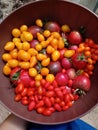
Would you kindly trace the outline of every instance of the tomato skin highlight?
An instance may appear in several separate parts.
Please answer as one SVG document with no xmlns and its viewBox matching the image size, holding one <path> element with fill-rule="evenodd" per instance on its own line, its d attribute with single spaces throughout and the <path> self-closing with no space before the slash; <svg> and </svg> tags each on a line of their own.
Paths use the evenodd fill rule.
<svg viewBox="0 0 98 130">
<path fill-rule="evenodd" d="M 89 91 L 90 87 L 91 87 L 91 83 L 89 78 L 87 76 L 83 75 L 78 75 L 80 76 L 76 76 L 76 77 L 73 81 L 73 88 L 77 89 L 78 88 L 84 90 L 85 92 Z"/>
<path fill-rule="evenodd" d="M 60 85 L 66 85 L 68 82 L 68 76 L 65 74 L 60 72 L 59 74 L 58 72 L 55 78 L 55 79 L 59 86 Z"/>
<path fill-rule="evenodd" d="M 77 31 L 71 31 L 68 37 L 68 39 L 71 45 L 72 44 L 76 44 L 76 45 L 81 43 L 82 42 L 82 38 L 81 34 Z"/>
</svg>

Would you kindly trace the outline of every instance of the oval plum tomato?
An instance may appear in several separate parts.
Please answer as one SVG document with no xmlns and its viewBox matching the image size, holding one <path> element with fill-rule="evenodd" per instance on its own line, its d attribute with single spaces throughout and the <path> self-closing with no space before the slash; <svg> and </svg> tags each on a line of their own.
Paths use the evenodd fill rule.
<svg viewBox="0 0 98 130">
<path fill-rule="evenodd" d="M 67 84 L 68 82 L 68 78 L 67 74 L 65 74 L 61 72 L 59 72 L 58 74 L 57 72 L 55 79 L 58 84 L 58 85 L 62 85 L 62 86 Z"/>
<path fill-rule="evenodd" d="M 68 42 L 69 40 L 70 44 L 76 44 L 76 45 L 81 43 L 82 42 L 82 38 L 81 34 L 77 31 L 71 31 L 68 37 Z"/>
<path fill-rule="evenodd" d="M 75 55 L 71 58 L 72 60 L 73 66 L 77 69 L 84 69 L 87 63 L 87 61 L 86 56 L 82 53 L 77 53 L 79 52 L 75 53 Z"/>
<path fill-rule="evenodd" d="M 47 30 L 49 30 L 51 32 L 60 32 L 60 27 L 57 22 L 50 21 L 48 22 L 44 25 L 44 29 Z"/>
<path fill-rule="evenodd" d="M 80 75 L 76 77 L 73 81 L 73 88 L 76 89 L 77 89 L 77 88 L 85 91 L 85 92 L 89 91 L 91 84 L 90 79 L 86 76 L 84 75 Z"/>
</svg>

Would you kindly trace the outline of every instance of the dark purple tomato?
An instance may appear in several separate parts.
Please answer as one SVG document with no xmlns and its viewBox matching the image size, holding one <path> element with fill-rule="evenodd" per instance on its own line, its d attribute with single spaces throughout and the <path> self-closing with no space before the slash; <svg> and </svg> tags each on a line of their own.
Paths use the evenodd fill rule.
<svg viewBox="0 0 98 130">
<path fill-rule="evenodd" d="M 44 26 L 44 29 L 50 30 L 52 32 L 60 32 L 60 27 L 58 23 L 51 21 L 47 22 Z"/>
<path fill-rule="evenodd" d="M 55 75 L 62 70 L 62 69 L 61 65 L 59 61 L 54 61 L 56 62 L 51 62 L 48 67 L 50 72 L 51 73 Z"/>
<path fill-rule="evenodd" d="M 34 25 L 30 27 L 29 26 L 28 31 L 34 36 L 32 37 L 36 38 L 38 32 L 42 33 L 43 32 L 42 28 L 39 27 L 35 25 Z"/>
<path fill-rule="evenodd" d="M 30 42 L 30 46 L 31 48 L 35 48 L 36 44 L 40 43 L 39 42 L 39 41 L 35 39 Z"/>
</svg>

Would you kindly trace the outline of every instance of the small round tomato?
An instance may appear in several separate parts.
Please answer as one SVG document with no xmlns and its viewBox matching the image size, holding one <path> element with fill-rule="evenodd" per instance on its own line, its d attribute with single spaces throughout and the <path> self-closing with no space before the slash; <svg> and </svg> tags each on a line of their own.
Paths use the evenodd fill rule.
<svg viewBox="0 0 98 130">
<path fill-rule="evenodd" d="M 43 65 L 41 66 L 48 66 L 50 62 L 50 58 L 45 58 L 47 59 L 42 60 L 41 64 Z"/>
<path fill-rule="evenodd" d="M 51 84 L 53 82 L 55 78 L 53 74 L 49 74 L 46 76 L 46 80 L 50 82 Z"/>
<path fill-rule="evenodd" d="M 37 74 L 35 77 L 35 80 L 41 80 L 43 78 L 41 74 Z"/>
<path fill-rule="evenodd" d="M 29 70 L 29 74 L 31 77 L 35 77 L 37 74 L 37 70 L 34 68 L 30 68 Z"/>
<path fill-rule="evenodd" d="M 49 30 L 44 30 L 43 34 L 45 37 L 49 37 L 51 33 L 50 32 Z"/>
<path fill-rule="evenodd" d="M 20 38 L 18 38 L 14 37 L 12 40 L 14 43 L 19 42 L 21 42 Z"/>
<path fill-rule="evenodd" d="M 26 31 L 27 31 L 28 27 L 27 25 L 21 25 L 20 30 L 21 32 Z"/>
<path fill-rule="evenodd" d="M 26 51 L 30 49 L 30 45 L 29 42 L 23 42 L 22 45 L 22 49 Z"/>
<path fill-rule="evenodd" d="M 45 39 L 44 35 L 38 32 L 37 34 L 37 38 L 39 42 L 45 41 Z"/>
<path fill-rule="evenodd" d="M 3 69 L 3 73 L 6 75 L 9 75 L 11 71 L 11 69 L 8 65 L 4 65 Z"/>
<path fill-rule="evenodd" d="M 36 57 L 37 57 L 37 60 L 41 61 L 47 58 L 47 56 L 41 53 L 38 53 Z"/>
<path fill-rule="evenodd" d="M 68 58 L 72 57 L 75 53 L 75 50 L 66 50 L 64 54 L 65 57 Z"/>
<path fill-rule="evenodd" d="M 55 49 L 50 45 L 48 45 L 46 49 L 46 52 L 49 54 L 53 53 L 53 52 Z"/>
<path fill-rule="evenodd" d="M 17 38 L 18 37 L 20 36 L 21 32 L 18 28 L 14 28 L 13 30 L 12 28 L 12 35 Z"/>
<path fill-rule="evenodd" d="M 24 40 L 25 38 L 25 41 L 32 41 L 33 39 L 33 35 L 29 32 L 23 31 L 22 35 L 23 33 L 23 36 Z"/>
<path fill-rule="evenodd" d="M 51 56 L 53 61 L 57 61 L 60 57 L 60 52 L 57 50 L 55 50 L 52 54 Z"/>
<path fill-rule="evenodd" d="M 14 50 L 10 51 L 10 54 L 12 58 L 17 59 L 18 55 L 18 50 L 16 49 L 12 49 Z"/>
<path fill-rule="evenodd" d="M 49 69 L 44 67 L 44 68 L 41 69 L 41 75 L 45 76 L 49 74 Z"/>
<path fill-rule="evenodd" d="M 37 26 L 42 27 L 43 25 L 43 23 L 41 19 L 36 19 L 35 23 L 36 23 Z"/>
<path fill-rule="evenodd" d="M 35 48 L 36 48 L 37 51 L 41 51 L 42 49 L 42 45 L 40 44 L 36 44 Z"/>
<path fill-rule="evenodd" d="M 19 62 L 19 66 L 23 69 L 29 69 L 30 65 L 30 62 L 26 62 L 22 61 L 23 62 Z"/>
<path fill-rule="evenodd" d="M 2 55 L 2 59 L 6 62 L 7 62 L 11 59 L 12 59 L 11 55 L 9 53 L 5 53 Z"/>
<path fill-rule="evenodd" d="M 15 59 L 11 59 L 8 61 L 8 65 L 12 68 L 14 68 L 18 66 L 19 65 L 19 61 Z"/>
<path fill-rule="evenodd" d="M 21 50 L 22 48 L 22 43 L 20 42 L 15 42 L 15 45 L 18 50 Z"/>
<path fill-rule="evenodd" d="M 29 53 L 25 51 L 23 51 L 19 57 L 21 60 L 25 61 L 29 61 L 31 57 Z"/>
<path fill-rule="evenodd" d="M 61 30 L 64 32 L 70 32 L 70 27 L 66 24 L 65 24 L 61 26 Z"/>
<path fill-rule="evenodd" d="M 12 51 L 13 50 L 15 46 L 14 42 L 10 42 L 10 41 L 6 43 L 4 47 L 5 50 L 8 51 Z"/>
</svg>

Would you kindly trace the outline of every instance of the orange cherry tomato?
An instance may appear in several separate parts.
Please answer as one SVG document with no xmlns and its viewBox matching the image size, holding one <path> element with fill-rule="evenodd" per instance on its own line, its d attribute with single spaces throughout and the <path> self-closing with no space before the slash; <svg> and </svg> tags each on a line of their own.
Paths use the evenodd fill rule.
<svg viewBox="0 0 98 130">
<path fill-rule="evenodd" d="M 51 55 L 53 61 L 57 61 L 60 57 L 60 52 L 57 50 L 55 50 Z"/>
</svg>

